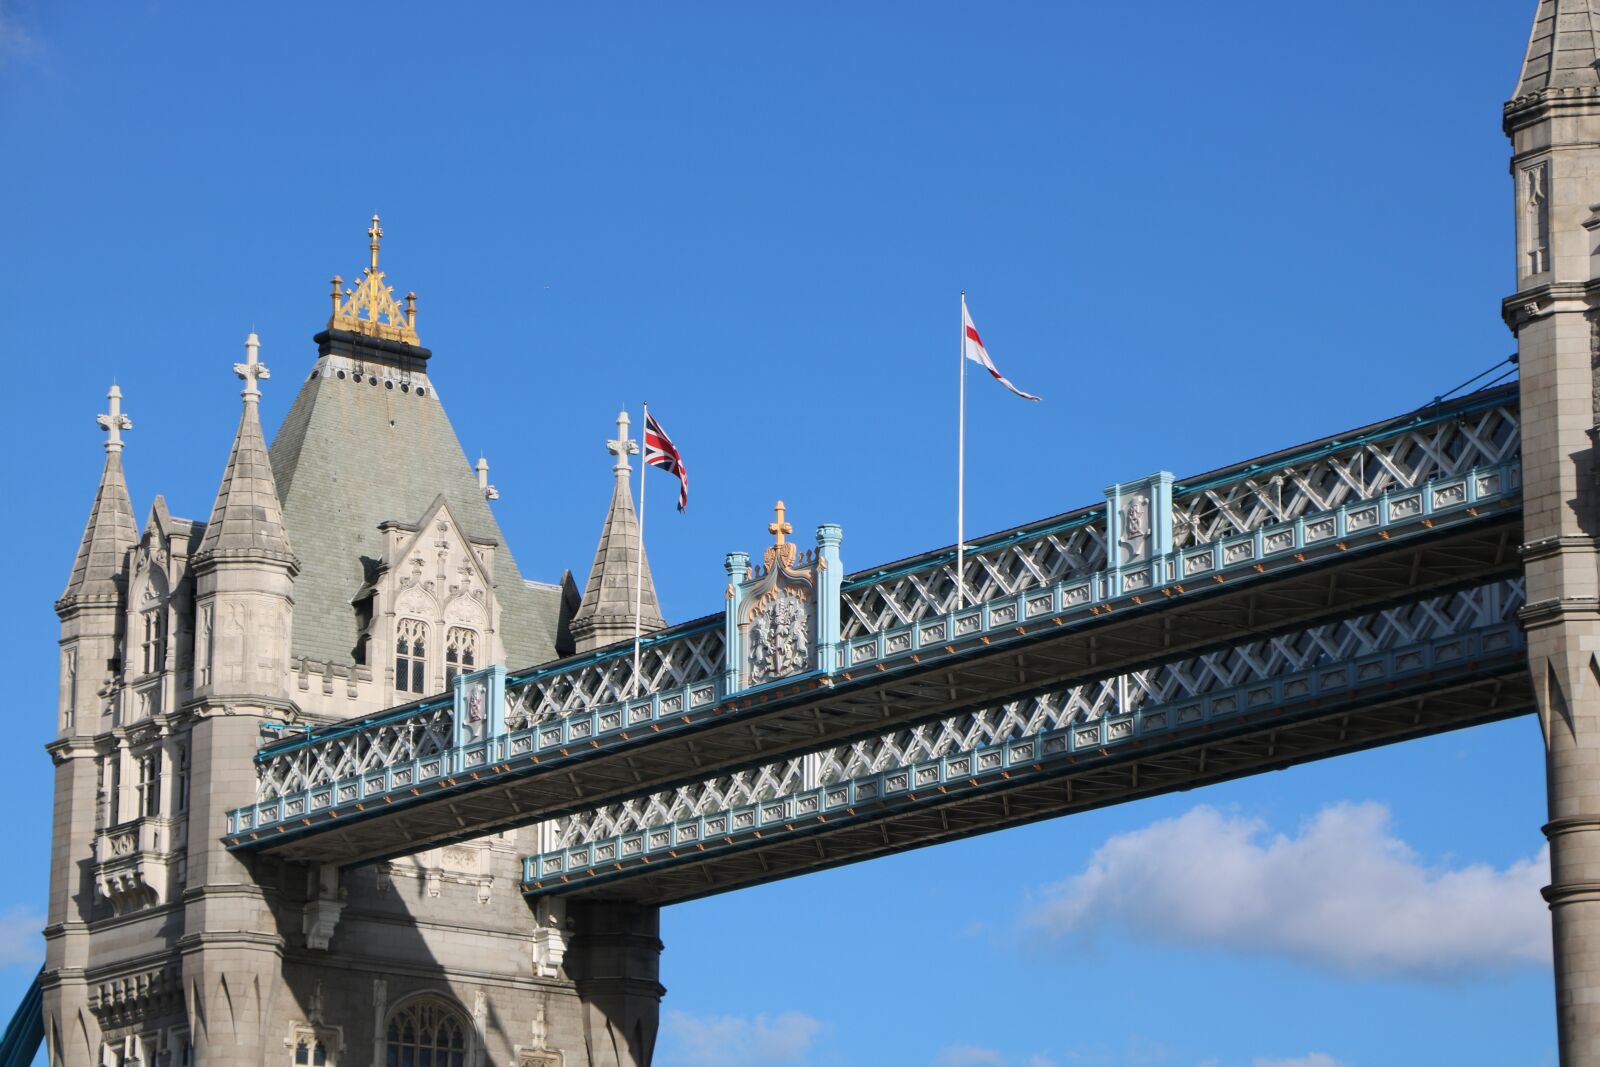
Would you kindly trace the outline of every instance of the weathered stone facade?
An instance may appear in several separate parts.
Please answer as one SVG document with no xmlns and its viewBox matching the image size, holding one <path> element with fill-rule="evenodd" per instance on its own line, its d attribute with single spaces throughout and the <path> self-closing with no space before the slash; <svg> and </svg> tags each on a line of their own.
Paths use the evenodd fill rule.
<svg viewBox="0 0 1600 1067">
<path fill-rule="evenodd" d="M 376 1066 L 390 1063 L 586 1067 L 648 1063 L 656 1026 L 658 938 L 654 911 L 598 908 L 570 918 L 560 907 L 531 911 L 519 891 L 520 855 L 537 849 L 533 827 L 345 872 L 235 856 L 221 846 L 226 811 L 254 798 L 253 756 L 264 735 L 287 724 L 332 722 L 445 690 L 453 676 L 496 663 L 524 666 L 573 651 L 569 625 L 579 600 L 570 576 L 550 586 L 524 581 L 488 508 L 486 481 L 470 466 L 440 405 L 416 331 L 414 298 L 403 313 L 379 283 L 377 219 L 373 219 L 372 264 L 358 290 L 339 294 L 290 413 L 269 450 L 257 414 L 260 381 L 268 376 L 253 333 L 236 371 L 245 382 L 241 418 L 209 520 L 176 519 L 158 496 L 140 533 L 122 473 L 122 432 L 132 427 L 113 388 L 105 469 L 67 589 L 56 605 L 62 624 L 54 831 L 44 984 L 46 1047 L 55 1067 Z M 590 584 L 633 587 L 632 573 L 596 573 Z"/>
</svg>

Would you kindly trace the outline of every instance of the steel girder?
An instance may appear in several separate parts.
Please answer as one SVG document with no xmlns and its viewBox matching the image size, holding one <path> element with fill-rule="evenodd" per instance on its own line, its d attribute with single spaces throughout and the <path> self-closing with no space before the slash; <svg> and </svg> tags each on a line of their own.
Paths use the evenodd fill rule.
<svg viewBox="0 0 1600 1067">
<path fill-rule="evenodd" d="M 482 771 L 446 775 L 353 810 L 347 805 L 262 835 L 230 835 L 228 846 L 300 861 L 358 864 L 543 820 L 749 766 L 1036 693 L 1109 673 L 1124 671 L 1269 634 L 1518 573 L 1519 508 L 1508 506 L 1456 514 L 1403 536 L 1355 547 L 1344 541 L 1245 568 L 1235 578 L 1207 583 L 1178 597 L 1132 596 L 1071 625 L 1052 617 L 995 629 L 931 660 L 913 652 L 869 670 L 837 673 L 828 685 L 815 678 L 742 696 L 682 716 L 668 728 L 619 734 L 533 758 L 504 760 Z"/>
<path fill-rule="evenodd" d="M 1487 585 L 1170 664 L 1129 678 L 1110 678 L 878 739 L 873 745 L 828 751 L 573 816 L 557 829 L 566 847 L 527 859 L 524 888 L 529 896 L 597 897 L 666 904 L 1050 817 L 1515 715 L 1533 707 L 1524 644 L 1514 614 L 1522 601 L 1520 580 Z"/>
</svg>

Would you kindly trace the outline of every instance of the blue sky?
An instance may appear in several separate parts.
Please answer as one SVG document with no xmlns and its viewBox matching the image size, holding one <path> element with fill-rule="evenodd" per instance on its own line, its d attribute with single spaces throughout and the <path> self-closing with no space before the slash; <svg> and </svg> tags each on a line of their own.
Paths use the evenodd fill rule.
<svg viewBox="0 0 1600 1067">
<path fill-rule="evenodd" d="M 93 420 L 114 377 L 135 423 L 124 459 L 140 515 L 159 491 L 185 517 L 208 514 L 238 410 L 233 364 L 249 329 L 261 333 L 269 432 L 313 359 L 331 274 L 352 278 L 365 261 L 367 217 L 383 214 L 388 280 L 416 292 L 438 389 L 467 448 L 490 458 L 499 518 L 527 576 L 587 569 L 611 484 L 604 444 L 618 408 L 646 399 L 684 449 L 694 491 L 685 516 L 652 506 L 649 550 L 669 620 L 720 609 L 722 553 L 758 547 L 777 496 L 799 529 L 839 521 L 852 570 L 953 541 L 956 294 L 964 288 L 993 358 L 1039 405 L 971 379 L 968 531 L 990 531 L 1096 500 L 1104 486 L 1163 468 L 1186 475 L 1412 408 L 1511 353 L 1497 305 L 1512 286 L 1511 195 L 1500 125 L 1534 2 L 1128 4 L 480 5 L 462 17 L 428 6 L 53 4 L 0 0 L 0 354 L 0 439 L 13 513 L 11 752 L 0 801 L 11 814 L 0 881 L 0 1012 L 8 1013 L 37 964 L 46 875 L 56 624 L 54 614 L 103 458 Z M 1543 755 L 1529 718 L 1004 833 L 674 908 L 665 913 L 663 1066 L 1362 1067 L 1402 1062 L 1525 1067 L 1555 1063 L 1551 978 L 1543 957 Z M 1300 930 L 1306 897 L 1348 903 L 1348 927 Z M 1394 915 L 1421 911 L 1437 920 L 1396 936 Z M 1233 881 L 1194 880 L 1194 855 Z"/>
</svg>

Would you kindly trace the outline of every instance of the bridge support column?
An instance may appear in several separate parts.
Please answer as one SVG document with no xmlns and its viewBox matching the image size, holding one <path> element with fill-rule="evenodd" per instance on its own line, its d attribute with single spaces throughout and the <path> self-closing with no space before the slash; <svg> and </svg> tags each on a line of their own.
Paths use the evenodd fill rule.
<svg viewBox="0 0 1600 1067">
<path fill-rule="evenodd" d="M 582 1009 L 584 1040 L 588 1057 L 586 1067 L 650 1067 L 659 1023 L 660 1000 L 665 991 L 658 980 L 662 945 L 659 935 L 659 907 L 612 902 L 573 902 L 568 909 L 573 935 L 565 959 L 567 972 L 574 981 Z"/>
</svg>

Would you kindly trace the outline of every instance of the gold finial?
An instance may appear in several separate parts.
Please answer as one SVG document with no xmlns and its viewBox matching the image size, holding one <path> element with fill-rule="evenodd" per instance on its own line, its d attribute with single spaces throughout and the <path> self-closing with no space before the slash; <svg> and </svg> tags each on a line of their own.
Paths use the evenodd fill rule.
<svg viewBox="0 0 1600 1067">
<path fill-rule="evenodd" d="M 775 536 L 775 544 L 780 547 L 785 544 L 785 535 L 793 532 L 793 526 L 785 520 L 786 506 L 783 501 L 779 499 L 774 506 L 775 516 L 775 522 L 768 524 L 768 532 Z"/>
<path fill-rule="evenodd" d="M 341 291 L 342 280 L 336 276 L 333 281 L 333 311 L 329 325 L 329 329 L 342 329 L 415 345 L 420 344 L 416 330 L 416 299 L 414 293 L 407 294 L 404 311 L 394 298 L 393 289 L 383 283 L 385 275 L 379 269 L 380 241 L 384 234 L 376 213 L 367 232 L 370 239 L 370 266 L 364 270 L 362 279 L 353 290 Z"/>
<path fill-rule="evenodd" d="M 780 562 L 793 565 L 796 555 L 796 545 L 785 542 L 785 535 L 793 533 L 793 526 L 785 520 L 786 506 L 782 500 L 778 500 L 774 506 L 775 521 L 768 524 L 768 532 L 774 535 L 775 541 L 774 545 L 765 550 L 763 563 L 770 568 Z"/>
<path fill-rule="evenodd" d="M 380 242 L 383 235 L 378 214 L 373 214 L 372 219 L 372 224 L 367 232 L 371 240 L 370 248 L 371 254 L 371 264 L 370 269 L 374 272 L 378 271 Z"/>
</svg>

